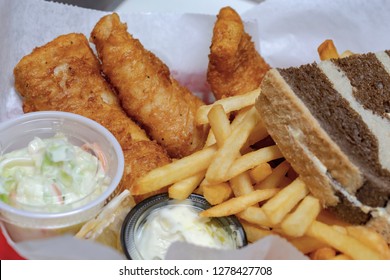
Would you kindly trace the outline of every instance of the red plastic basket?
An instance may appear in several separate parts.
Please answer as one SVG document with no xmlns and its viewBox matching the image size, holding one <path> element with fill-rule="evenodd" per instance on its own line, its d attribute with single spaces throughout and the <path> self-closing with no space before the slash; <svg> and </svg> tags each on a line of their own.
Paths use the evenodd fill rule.
<svg viewBox="0 0 390 280">
<path fill-rule="evenodd" d="M 24 258 L 19 255 L 8 243 L 3 234 L 2 230 L 0 228 L 0 260 L 23 260 Z"/>
</svg>

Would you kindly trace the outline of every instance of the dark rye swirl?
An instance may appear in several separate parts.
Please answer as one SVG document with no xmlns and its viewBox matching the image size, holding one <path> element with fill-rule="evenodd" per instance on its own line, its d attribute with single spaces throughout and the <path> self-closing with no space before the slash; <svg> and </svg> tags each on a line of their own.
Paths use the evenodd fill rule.
<svg viewBox="0 0 390 280">
<path fill-rule="evenodd" d="M 390 147 L 390 51 L 355 55 L 345 58 L 283 69 L 273 69 L 268 72 L 261 86 L 261 93 L 257 101 L 256 106 L 273 138 L 286 158 L 307 184 L 313 194 L 319 198 L 326 207 L 343 219 L 354 224 L 363 224 L 371 227 L 381 233 L 390 244 Z"/>
</svg>

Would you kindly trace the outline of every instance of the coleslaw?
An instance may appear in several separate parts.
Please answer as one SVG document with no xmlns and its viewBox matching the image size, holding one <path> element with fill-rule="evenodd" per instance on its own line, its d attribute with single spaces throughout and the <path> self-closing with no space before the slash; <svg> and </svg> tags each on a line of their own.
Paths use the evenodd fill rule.
<svg viewBox="0 0 390 280">
<path fill-rule="evenodd" d="M 72 144 L 63 134 L 57 134 L 51 138 L 43 139 L 36 137 L 24 148 L 0 155 L 0 200 L 16 208 L 35 211 L 52 212 L 61 212 L 67 209 L 72 209 L 82 205 L 95 198 L 108 187 L 109 181 L 105 174 L 106 162 L 104 155 L 97 144 L 86 144 L 80 147 Z"/>
</svg>

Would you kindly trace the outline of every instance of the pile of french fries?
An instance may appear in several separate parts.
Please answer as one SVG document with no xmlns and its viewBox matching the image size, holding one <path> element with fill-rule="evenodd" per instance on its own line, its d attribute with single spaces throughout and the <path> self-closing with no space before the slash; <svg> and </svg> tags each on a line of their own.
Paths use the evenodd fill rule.
<svg viewBox="0 0 390 280">
<path fill-rule="evenodd" d="M 204 217 L 217 217 L 235 215 L 241 220 L 249 242 L 254 242 L 266 236 L 274 234 L 284 237 L 303 253 L 313 259 L 332 259 L 336 260 L 363 259 L 390 259 L 390 250 L 386 241 L 377 233 L 365 227 L 349 225 L 335 218 L 322 207 L 318 199 L 312 196 L 308 188 L 286 161 L 276 145 L 256 145 L 269 136 L 254 105 L 256 99 L 260 93 L 259 89 L 246 94 L 219 100 L 210 105 L 204 105 L 198 110 L 196 118 L 198 124 L 210 124 L 210 132 L 204 148 L 193 154 L 151 171 L 139 180 L 135 191 L 140 194 L 153 191 L 168 186 L 169 197 L 180 200 L 186 198 L 192 193 L 202 194 L 212 207 L 199 213 Z M 321 48 L 321 58 L 339 57 L 337 50 L 328 43 Z"/>
</svg>

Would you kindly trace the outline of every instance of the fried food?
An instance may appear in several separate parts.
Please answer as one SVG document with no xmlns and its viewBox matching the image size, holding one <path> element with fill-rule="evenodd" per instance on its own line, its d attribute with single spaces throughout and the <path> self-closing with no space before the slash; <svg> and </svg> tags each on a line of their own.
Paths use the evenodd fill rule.
<svg viewBox="0 0 390 280">
<path fill-rule="evenodd" d="M 118 91 L 118 95 L 124 109 L 130 116 L 141 124 L 154 140 L 165 147 L 171 157 L 179 158 L 191 154 L 203 147 L 207 133 L 203 125 L 196 126 L 195 117 L 197 109 L 204 103 L 187 89 L 179 84 L 170 74 L 168 67 L 157 57 L 152 53 L 144 48 L 140 42 L 127 32 L 127 25 L 122 23 L 116 13 L 103 17 L 96 25 L 91 34 L 91 41 L 95 44 L 104 72 Z"/>
<path fill-rule="evenodd" d="M 121 190 L 129 187 L 137 203 L 142 200 L 150 196 L 167 191 L 167 188 L 163 188 L 144 193 L 139 195 L 135 194 L 135 182 L 150 171 L 158 167 L 161 167 L 171 162 L 164 148 L 163 148 L 154 141 L 146 140 L 148 141 L 143 140 L 141 141 L 136 141 L 132 142 L 128 149 L 124 152 L 125 162 L 125 168 L 123 178 L 120 187 Z"/>
<path fill-rule="evenodd" d="M 213 106 L 217 105 L 221 105 L 226 113 L 230 113 L 234 111 L 238 111 L 239 109 L 243 109 L 246 107 L 251 107 L 255 102 L 260 93 L 260 89 L 257 89 L 238 96 L 224 98 L 216 101 L 212 104 L 206 105 L 201 106 L 197 111 L 196 120 L 198 124 L 205 124 L 209 122 L 208 118 L 208 114 Z"/>
<path fill-rule="evenodd" d="M 253 113 L 254 104 L 250 107 L 237 108 L 237 112 L 233 111 L 234 119 L 228 124 L 228 114 L 220 104 L 216 104 L 207 114 L 211 128 L 209 133 L 213 135 L 214 141 L 210 141 L 209 146 L 200 151 L 154 170 L 139 179 L 135 190 L 141 193 L 152 186 L 156 189 L 163 187 L 168 187 L 168 192 L 171 198 L 184 198 L 192 191 L 201 194 L 214 206 L 200 213 L 201 216 L 214 217 L 235 215 L 240 219 L 249 242 L 254 242 L 268 235 L 273 234 L 281 236 L 289 241 L 304 254 L 313 259 L 388 259 L 390 255 L 390 250 L 384 238 L 370 229 L 363 227 L 351 226 L 329 214 L 321 205 L 319 200 L 313 197 L 308 187 L 295 172 L 291 172 L 291 164 L 285 160 L 273 162 L 274 157 L 270 157 L 266 165 L 262 165 L 263 161 L 254 167 L 251 154 L 266 149 L 278 151 L 272 142 L 260 147 L 253 146 L 253 150 L 243 151 L 231 143 L 229 147 L 236 150 L 237 156 L 229 167 L 229 174 L 236 169 L 243 172 L 233 178 L 224 178 L 222 183 L 213 184 L 213 176 L 209 179 L 204 178 L 218 152 L 225 147 L 228 140 L 238 128 L 241 132 L 236 134 L 246 134 L 246 141 L 239 141 L 244 144 L 257 133 L 258 125 L 253 125 L 249 134 L 244 124 L 248 124 L 249 118 L 259 118 Z M 258 173 L 268 173 L 268 176 L 253 176 Z M 248 166 L 244 169 L 233 166 Z M 201 182 L 199 188 L 192 190 Z M 249 165 L 252 169 L 246 170 Z M 220 114 L 224 112 L 225 118 Z M 232 139 L 238 138 L 234 135 Z"/>
<path fill-rule="evenodd" d="M 202 150 L 196 152 L 188 156 L 184 157 L 164 166 L 162 166 L 151 171 L 144 176 L 138 179 L 133 190 L 133 193 L 139 195 L 152 192 L 150 191 L 157 191 L 162 188 L 166 187 L 179 181 L 198 174 L 200 172 L 207 169 L 214 156 L 217 149 L 215 145 L 213 145 Z"/>
<path fill-rule="evenodd" d="M 258 88 L 264 75 L 270 68 L 269 66 L 260 55 L 255 48 L 254 44 L 251 40 L 251 36 L 245 32 L 243 23 L 240 17 L 236 11 L 229 7 L 223 7 L 219 13 L 213 31 L 212 43 L 210 47 L 209 62 L 207 76 L 207 80 L 216 99 L 243 94 Z"/>
<path fill-rule="evenodd" d="M 97 121 L 111 131 L 125 149 L 132 140 L 149 140 L 143 130 L 126 116 L 109 85 L 100 74 L 100 65 L 89 46 L 85 36 L 81 34 L 71 34 L 61 36 L 41 47 L 35 48 L 32 54 L 25 56 L 16 66 L 14 70 L 16 89 L 23 98 L 23 112 L 50 110 L 65 111 L 80 114 Z"/>
<path fill-rule="evenodd" d="M 322 61 L 324 60 L 333 59 L 344 58 L 350 56 L 355 54 L 349 50 L 344 51 L 343 53 L 339 54 L 333 40 L 329 39 L 328 39 L 321 43 L 317 49 L 319 56 Z"/>
<path fill-rule="evenodd" d="M 157 143 L 150 141 L 145 132 L 127 116 L 121 107 L 117 98 L 110 86 L 101 74 L 100 63 L 89 46 L 88 40 L 84 35 L 74 33 L 61 36 L 41 47 L 36 48 L 32 53 L 22 58 L 14 69 L 15 83 L 16 89 L 23 98 L 23 108 L 24 112 L 51 110 L 65 111 L 82 115 L 96 121 L 110 130 L 118 140 L 124 152 L 126 166 L 122 181 L 116 192 L 119 192 L 125 188 L 132 190 L 133 183 L 136 178 L 156 167 L 169 163 L 170 159 L 165 152 Z"/>
</svg>

